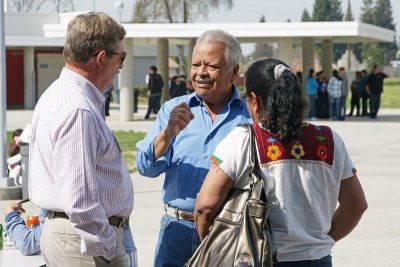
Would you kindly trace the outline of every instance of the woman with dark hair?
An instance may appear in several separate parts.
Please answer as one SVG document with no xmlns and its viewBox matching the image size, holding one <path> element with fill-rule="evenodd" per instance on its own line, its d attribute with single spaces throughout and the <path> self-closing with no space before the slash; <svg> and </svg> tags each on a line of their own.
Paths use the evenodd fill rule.
<svg viewBox="0 0 400 267">
<path fill-rule="evenodd" d="M 311 68 L 309 70 L 309 75 L 307 79 L 306 84 L 307 94 L 309 98 L 309 104 L 308 119 L 310 120 L 314 120 L 316 119 L 315 114 L 315 103 L 318 91 L 319 86 L 318 82 L 314 76 L 315 71 L 313 70 L 315 69 Z"/>
<path fill-rule="evenodd" d="M 20 137 L 23 131 L 22 129 L 17 129 L 13 132 L 12 137 L 12 141 L 8 146 L 8 153 L 9 157 L 12 157 L 20 153 L 21 138 Z"/>
<path fill-rule="evenodd" d="M 327 267 L 332 265 L 331 250 L 335 242 L 349 234 L 357 224 L 367 207 L 367 202 L 348 153 L 341 138 L 328 127 L 312 125 L 303 121 L 303 112 L 306 107 L 302 93 L 302 89 L 296 77 L 285 63 L 275 59 L 262 59 L 252 64 L 245 74 L 245 92 L 248 111 L 254 122 L 252 126 L 254 130 L 261 173 L 264 183 L 264 188 L 270 207 L 270 219 L 273 238 L 277 251 L 278 267 L 305 266 Z M 249 156 L 249 134 L 244 127 L 236 127 L 217 147 L 211 159 L 214 163 L 207 176 L 197 198 L 195 208 L 195 218 L 196 228 L 202 240 L 206 237 L 215 217 L 231 188 L 249 189 L 248 179 L 251 166 L 247 160 Z"/>
</svg>

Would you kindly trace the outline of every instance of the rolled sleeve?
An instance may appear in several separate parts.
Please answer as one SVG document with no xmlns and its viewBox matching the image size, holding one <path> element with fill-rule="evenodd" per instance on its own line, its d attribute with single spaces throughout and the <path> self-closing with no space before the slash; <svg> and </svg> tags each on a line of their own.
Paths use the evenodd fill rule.
<svg viewBox="0 0 400 267">
<path fill-rule="evenodd" d="M 162 106 L 158 114 L 155 122 L 150 130 L 143 140 L 137 143 L 137 153 L 136 162 L 139 173 L 144 176 L 152 178 L 157 177 L 162 173 L 165 172 L 169 165 L 170 164 L 173 152 L 172 145 L 174 143 L 175 137 L 172 141 L 165 155 L 154 161 L 154 141 L 155 139 L 167 125 L 169 119 L 169 115 L 172 109 L 170 106 L 171 102 L 168 102 Z"/>
<path fill-rule="evenodd" d="M 58 129 L 55 129 L 54 152 L 53 158 L 55 170 L 52 172 L 57 174 L 55 178 L 55 182 L 59 188 L 60 195 L 59 199 L 60 205 L 69 217 L 70 221 L 81 238 L 81 252 L 91 256 L 102 256 L 108 260 L 115 258 L 118 254 L 116 234 L 114 230 L 109 224 L 106 212 L 99 198 L 99 186 L 96 176 L 96 165 L 98 149 L 98 134 L 95 120 L 90 112 L 83 110 L 77 110 L 70 113 Z M 68 162 L 71 164 L 64 164 Z"/>
<path fill-rule="evenodd" d="M 15 247 L 25 256 L 31 255 L 35 254 L 40 253 L 40 238 L 42 230 L 42 224 L 36 227 L 31 230 L 27 228 L 24 219 L 19 216 L 18 212 L 11 212 L 6 216 L 5 221 L 6 222 L 5 226 L 5 230 L 10 239 L 13 243 Z"/>
</svg>

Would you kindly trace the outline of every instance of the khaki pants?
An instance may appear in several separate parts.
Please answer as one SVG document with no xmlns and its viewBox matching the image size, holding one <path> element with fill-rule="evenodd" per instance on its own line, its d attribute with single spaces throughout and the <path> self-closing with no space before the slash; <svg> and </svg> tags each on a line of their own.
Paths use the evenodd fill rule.
<svg viewBox="0 0 400 267">
<path fill-rule="evenodd" d="M 112 226 L 116 233 L 117 237 L 119 255 L 110 262 L 107 262 L 103 257 L 92 257 L 81 253 L 81 237 L 77 234 L 69 220 L 62 218 L 56 218 L 52 219 L 46 218 L 45 222 L 43 226 L 43 230 L 40 241 L 41 251 L 47 266 L 52 267 L 63 267 L 67 266 L 80 267 L 128 267 L 125 255 L 125 251 L 123 243 L 123 229 Z"/>
</svg>

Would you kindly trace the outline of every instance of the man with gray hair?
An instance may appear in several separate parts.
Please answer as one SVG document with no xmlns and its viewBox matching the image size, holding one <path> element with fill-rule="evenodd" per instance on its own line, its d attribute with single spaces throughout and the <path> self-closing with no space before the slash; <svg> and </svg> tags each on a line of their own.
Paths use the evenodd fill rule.
<svg viewBox="0 0 400 267">
<path fill-rule="evenodd" d="M 125 31 L 121 25 L 104 13 L 89 12 L 74 17 L 68 25 L 64 53 L 65 65 L 59 77 L 44 93 L 36 105 L 33 116 L 29 164 L 29 194 L 34 203 L 48 211 L 40 241 L 41 250 L 47 265 L 52 267 L 63 266 L 127 266 L 123 241 L 123 229 L 129 225 L 129 217 L 133 208 L 133 185 L 119 146 L 115 137 L 105 123 L 105 99 L 102 94 L 111 84 L 115 76 L 123 66 L 123 62 L 126 56 L 123 43 Z"/>
<path fill-rule="evenodd" d="M 137 166 L 140 173 L 148 177 L 156 177 L 165 172 L 165 179 L 162 194 L 162 201 L 164 202 L 165 214 L 162 218 L 158 242 L 156 248 L 154 266 L 183 266 L 192 255 L 198 246 L 200 242 L 194 223 L 193 215 L 195 200 L 211 165 L 210 158 L 218 143 L 236 126 L 250 121 L 245 102 L 240 97 L 234 82 L 239 70 L 240 46 L 237 40 L 230 34 L 221 30 L 212 30 L 204 33 L 199 37 L 194 48 L 191 69 L 191 79 L 195 92 L 189 95 L 177 97 L 165 103 L 162 107 L 153 126 L 144 139 L 137 144 Z"/>
</svg>

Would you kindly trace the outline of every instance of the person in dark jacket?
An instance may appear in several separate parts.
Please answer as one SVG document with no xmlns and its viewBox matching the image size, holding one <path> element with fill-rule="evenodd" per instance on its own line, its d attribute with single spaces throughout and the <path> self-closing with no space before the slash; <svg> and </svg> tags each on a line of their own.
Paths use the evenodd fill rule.
<svg viewBox="0 0 400 267">
<path fill-rule="evenodd" d="M 186 81 L 186 76 L 184 75 L 179 75 L 175 81 L 176 85 L 176 87 L 173 93 L 172 95 L 171 93 L 171 98 L 182 96 L 187 94 Z"/>
<path fill-rule="evenodd" d="M 370 115 L 371 119 L 376 119 L 377 114 L 380 106 L 381 96 L 382 91 L 383 93 L 383 80 L 389 76 L 381 71 L 381 69 L 376 65 L 374 65 L 372 72 L 368 77 L 367 79 L 366 88 L 367 93 L 370 95 Z"/>
<path fill-rule="evenodd" d="M 164 85 L 163 79 L 161 75 L 157 73 L 157 69 L 158 70 L 156 66 L 151 66 L 149 69 L 149 79 L 148 90 L 147 94 L 149 98 L 148 105 L 148 109 L 146 114 L 145 117 L 146 121 L 149 117 L 152 110 L 155 114 L 157 114 L 160 108 L 160 101 L 162 92 L 162 88 Z"/>
</svg>

